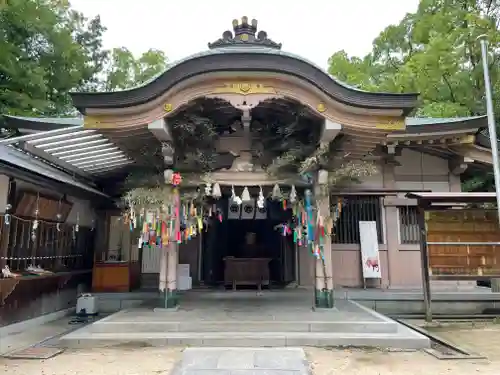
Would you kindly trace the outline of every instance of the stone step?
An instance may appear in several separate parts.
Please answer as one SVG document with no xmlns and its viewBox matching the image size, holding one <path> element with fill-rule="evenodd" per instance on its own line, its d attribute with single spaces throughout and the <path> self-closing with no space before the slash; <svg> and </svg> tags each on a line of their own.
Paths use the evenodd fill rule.
<svg viewBox="0 0 500 375">
<path fill-rule="evenodd" d="M 301 332 L 225 332 L 221 333 L 209 332 L 125 332 L 103 333 L 89 332 L 78 330 L 62 337 L 59 344 L 66 348 L 83 348 L 106 347 L 126 344 L 142 346 L 193 346 L 216 347 L 265 347 L 306 346 L 329 347 L 355 346 L 406 349 L 420 349 L 430 347 L 429 338 L 400 325 L 397 333 L 339 333 L 335 332 L 327 333 Z"/>
<path fill-rule="evenodd" d="M 393 321 L 290 321 L 217 321 L 159 321 L 108 321 L 98 321 L 88 327 L 89 332 L 102 333 L 112 333 L 116 332 L 131 333 L 135 333 L 139 332 L 143 333 L 156 332 L 164 333 L 173 332 L 219 332 L 258 332 L 306 332 L 331 333 L 335 332 L 340 333 L 396 333 L 398 329 L 398 324 Z"/>
</svg>

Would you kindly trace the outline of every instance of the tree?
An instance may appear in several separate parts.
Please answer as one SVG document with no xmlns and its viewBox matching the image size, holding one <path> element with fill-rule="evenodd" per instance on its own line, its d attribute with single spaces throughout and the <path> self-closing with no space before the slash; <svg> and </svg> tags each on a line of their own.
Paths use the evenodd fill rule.
<svg viewBox="0 0 500 375">
<path fill-rule="evenodd" d="M 71 89 L 86 88 L 90 89 L 98 83 L 98 74 L 102 69 L 102 63 L 106 58 L 106 52 L 102 50 L 102 36 L 105 29 L 98 17 L 89 21 L 82 14 L 72 10 L 67 0 L 7 0 L 0 10 L 0 113 L 30 116 L 58 116 L 70 114 L 73 110 L 68 93 Z"/>
<path fill-rule="evenodd" d="M 126 47 L 114 48 L 111 52 L 109 61 L 105 71 L 104 90 L 109 91 L 124 90 L 142 84 L 163 72 L 167 67 L 168 60 L 163 51 L 151 49 L 145 52 L 137 59 L 134 56 Z"/>
<path fill-rule="evenodd" d="M 497 117 L 500 113 L 500 2 L 496 0 L 421 0 L 418 10 L 414 13 L 407 14 L 399 24 L 386 27 L 374 41 L 371 53 L 361 58 L 348 56 L 344 51 L 335 52 L 329 60 L 329 73 L 344 81 L 370 91 L 409 92 L 421 92 L 421 103 L 416 116 L 448 117 L 485 114 L 483 81 L 480 48 L 476 39 L 479 35 L 487 34 L 490 44 L 490 72 L 492 84 L 496 89 L 494 98 Z"/>
<path fill-rule="evenodd" d="M 108 51 L 103 48 L 102 39 L 105 29 L 99 17 L 90 20 L 71 8 L 68 0 L 0 0 L 0 90 L 0 114 L 7 114 L 39 117 L 44 116 L 65 116 L 75 114 L 69 94 L 71 90 L 84 91 L 111 91 L 129 88 L 146 81 L 166 69 L 167 59 L 163 52 L 152 49 L 144 53 L 137 59 L 125 48 L 119 48 Z"/>
<path fill-rule="evenodd" d="M 415 116 L 426 117 L 459 117 L 485 114 L 484 85 L 480 46 L 477 40 L 478 36 L 486 34 L 490 46 L 489 66 L 496 118 L 500 121 L 500 0 L 421 0 L 417 12 L 407 14 L 399 24 L 389 26 L 374 40 L 372 51 L 362 58 L 349 56 L 343 51 L 335 52 L 329 60 L 329 73 L 343 81 L 369 91 L 402 92 L 420 92 L 421 102 Z M 464 187 L 490 189 L 492 185 L 491 174 L 473 176 Z"/>
</svg>

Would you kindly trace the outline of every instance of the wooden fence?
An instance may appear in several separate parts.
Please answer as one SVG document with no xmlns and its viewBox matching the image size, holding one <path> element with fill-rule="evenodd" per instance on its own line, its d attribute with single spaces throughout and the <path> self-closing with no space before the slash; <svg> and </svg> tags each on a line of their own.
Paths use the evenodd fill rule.
<svg viewBox="0 0 500 375">
<path fill-rule="evenodd" d="M 500 277 L 500 231 L 496 211 L 486 210 L 473 210 L 458 209 L 446 211 L 434 211 L 426 212 L 427 245 L 428 247 L 430 272 L 433 277 L 440 278 L 454 278 L 475 279 L 495 277 Z"/>
</svg>

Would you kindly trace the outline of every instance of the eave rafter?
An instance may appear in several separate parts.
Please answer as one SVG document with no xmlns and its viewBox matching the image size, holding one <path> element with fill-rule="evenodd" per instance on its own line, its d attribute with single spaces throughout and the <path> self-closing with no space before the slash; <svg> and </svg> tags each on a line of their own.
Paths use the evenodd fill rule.
<svg viewBox="0 0 500 375">
<path fill-rule="evenodd" d="M 388 148 L 401 148 L 403 147 L 419 149 L 425 152 L 441 155 L 441 157 L 450 157 L 456 154 L 461 154 L 456 152 L 456 149 L 468 145 L 474 145 L 475 140 L 475 136 L 471 134 L 464 135 L 458 134 L 445 134 L 439 138 L 437 134 L 433 134 L 432 137 L 426 136 L 408 136 L 397 134 L 399 135 L 388 135 L 386 140 L 381 144 Z"/>
<path fill-rule="evenodd" d="M 480 146 L 475 144 L 469 144 L 467 145 L 462 145 L 453 147 L 454 152 L 468 159 L 473 160 L 473 162 L 489 166 L 493 165 L 493 160 L 491 150 Z"/>
<path fill-rule="evenodd" d="M 475 140 L 475 134 L 442 133 L 439 132 L 427 135 L 421 134 L 389 134 L 383 144 L 386 145 L 392 144 L 397 145 L 404 145 L 408 146 L 413 145 L 438 145 L 440 144 L 449 146 L 452 145 L 474 144 Z"/>
<path fill-rule="evenodd" d="M 379 146 L 383 143 L 386 138 L 388 131 L 379 129 L 358 129 L 346 126 L 342 128 L 343 139 L 338 146 L 336 156 L 348 159 L 373 159 L 378 152 Z"/>
<path fill-rule="evenodd" d="M 428 134 L 395 134 L 389 135 L 382 145 L 387 149 L 398 150 L 402 148 L 408 148 L 412 149 L 449 160 L 450 171 L 455 174 L 461 174 L 467 169 L 469 165 L 475 164 L 490 165 L 492 164 L 491 150 L 477 145 L 475 134 L 470 134 L 470 129 L 468 135 L 466 131 L 452 132 L 439 132 Z"/>
<path fill-rule="evenodd" d="M 407 135 L 399 134 L 395 135 L 395 134 L 388 135 L 386 140 L 381 144 L 387 148 L 401 149 L 406 147 L 449 159 L 463 154 L 457 151 L 457 147 L 460 148 L 469 145 L 473 145 L 475 141 L 475 135 L 459 133 L 459 134 L 448 132 L 450 133 L 439 135 L 439 133 L 434 133 L 430 135 L 425 135 L 413 134 Z"/>
<path fill-rule="evenodd" d="M 71 174 L 90 180 L 97 175 L 120 169 L 134 162 L 123 152 L 121 148 L 101 133 L 95 130 L 84 129 L 83 126 L 73 126 L 65 128 L 61 128 L 2 140 L 0 144 L 12 146 Z"/>
</svg>

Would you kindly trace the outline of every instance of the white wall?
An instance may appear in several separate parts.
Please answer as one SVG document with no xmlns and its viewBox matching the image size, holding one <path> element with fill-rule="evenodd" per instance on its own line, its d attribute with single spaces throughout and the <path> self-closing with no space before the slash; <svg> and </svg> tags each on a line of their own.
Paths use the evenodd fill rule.
<svg viewBox="0 0 500 375">
<path fill-rule="evenodd" d="M 445 159 L 425 154 L 409 149 L 403 149 L 401 155 L 395 158 L 401 165 L 395 167 L 395 184 L 394 189 L 419 191 L 424 190 L 428 190 L 440 192 L 455 191 L 460 191 L 460 177 L 451 175 L 449 171 L 448 161 Z M 357 190 L 375 190 L 384 188 L 384 179 L 383 166 L 379 166 L 379 172 L 362 180 L 361 183 L 352 185 L 352 189 Z M 392 185 L 387 182 L 386 186 Z"/>
<path fill-rule="evenodd" d="M 400 156 L 396 156 L 396 160 L 402 165 L 395 168 L 395 175 L 413 175 L 417 174 L 432 175 L 448 175 L 448 162 L 446 159 L 422 153 L 410 149 L 404 148 Z"/>
<path fill-rule="evenodd" d="M 450 175 L 448 161 L 445 159 L 429 155 L 408 149 L 403 149 L 401 155 L 395 158 L 401 165 L 395 167 L 395 171 L 396 189 L 409 190 L 429 190 L 439 192 L 446 192 L 450 191 Z"/>
</svg>

